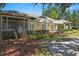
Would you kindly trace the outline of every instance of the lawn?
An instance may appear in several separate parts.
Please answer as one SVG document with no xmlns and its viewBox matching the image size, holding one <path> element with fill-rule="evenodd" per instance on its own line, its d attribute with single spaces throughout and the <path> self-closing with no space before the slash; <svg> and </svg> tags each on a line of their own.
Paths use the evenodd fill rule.
<svg viewBox="0 0 79 59">
<path fill-rule="evenodd" d="M 1 47 L 0 51 L 0 55 L 5 56 L 9 56 L 7 55 L 12 56 L 20 56 L 18 55 L 22 56 L 26 55 L 29 56 L 33 55 L 36 56 L 34 55 L 39 56 L 48 56 L 52 54 L 49 52 L 48 46 L 50 45 L 51 41 L 60 41 L 63 39 L 56 38 L 58 37 L 52 34 L 47 33 L 43 34 L 39 33 L 41 34 L 29 34 L 24 37 L 20 39 L 16 39 L 18 40 L 14 39 L 4 40 L 4 44 L 2 45 L 0 45 L 0 49 Z"/>
<path fill-rule="evenodd" d="M 66 37 L 73 38 L 79 38 L 79 30 L 68 30 L 70 31 L 66 31 L 65 30 L 64 35 L 66 35 Z"/>
<path fill-rule="evenodd" d="M 56 35 L 45 33 L 47 34 L 31 34 L 26 36 L 26 38 L 24 38 L 17 40 L 12 40 L 12 39 L 8 41 L 9 40 L 4 40 L 4 44 L 2 45 L 0 45 L 0 55 L 5 56 L 9 56 L 7 55 L 13 56 L 17 56 L 21 55 L 22 56 L 27 55 L 28 56 L 32 55 L 37 56 L 50 56 L 51 54 L 48 49 L 49 42 L 50 44 L 52 40 L 53 41 L 59 41 L 57 42 L 62 41 L 71 40 L 67 38 L 78 38 L 79 36 L 79 31 L 77 30 L 66 30 L 68 31 L 64 31 L 63 35 Z"/>
</svg>

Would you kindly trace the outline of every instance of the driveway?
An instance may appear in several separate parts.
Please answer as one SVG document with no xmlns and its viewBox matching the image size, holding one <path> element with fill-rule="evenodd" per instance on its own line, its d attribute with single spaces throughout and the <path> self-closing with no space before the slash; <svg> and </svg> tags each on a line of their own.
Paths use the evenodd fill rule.
<svg viewBox="0 0 79 59">
<path fill-rule="evenodd" d="M 62 42 L 54 42 L 52 41 L 50 46 L 48 48 L 50 52 L 53 56 L 79 56 L 79 39 L 75 39 L 74 37 L 75 40 L 68 41 Z"/>
</svg>

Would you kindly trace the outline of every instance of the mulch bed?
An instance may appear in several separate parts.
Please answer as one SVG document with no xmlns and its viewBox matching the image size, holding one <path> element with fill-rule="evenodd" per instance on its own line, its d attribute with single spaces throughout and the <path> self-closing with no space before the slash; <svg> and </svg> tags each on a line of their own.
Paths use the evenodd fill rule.
<svg viewBox="0 0 79 59">
<path fill-rule="evenodd" d="M 5 44 L 1 44 L 0 47 L 0 56 L 23 56 L 27 55 L 27 56 L 32 55 L 36 54 L 34 53 L 37 52 L 37 48 L 39 45 L 39 41 L 35 40 L 31 41 L 23 40 L 8 40 L 7 42 L 7 40 L 3 42 Z"/>
</svg>

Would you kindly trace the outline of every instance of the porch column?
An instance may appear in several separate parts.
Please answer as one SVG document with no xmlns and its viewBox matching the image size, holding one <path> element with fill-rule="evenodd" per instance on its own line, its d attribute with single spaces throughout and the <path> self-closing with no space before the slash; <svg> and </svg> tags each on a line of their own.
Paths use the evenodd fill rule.
<svg viewBox="0 0 79 59">
<path fill-rule="evenodd" d="M 64 24 L 64 31 L 66 28 L 66 24 Z"/>
<path fill-rule="evenodd" d="M 8 17 L 6 17 L 6 28 L 8 31 Z"/>
<path fill-rule="evenodd" d="M 70 22 L 69 27 L 69 29 L 72 29 L 72 26 Z"/>
<path fill-rule="evenodd" d="M 0 13 L 0 43 L 2 43 L 2 17 Z"/>
<path fill-rule="evenodd" d="M 56 27 L 55 28 L 57 32 L 58 28 L 57 24 L 56 23 Z"/>
<path fill-rule="evenodd" d="M 65 29 L 68 29 L 69 27 L 69 25 L 67 24 L 65 24 Z"/>
<path fill-rule="evenodd" d="M 24 22 L 23 26 L 24 28 L 23 32 L 23 36 L 25 36 L 25 18 L 23 24 Z"/>
<path fill-rule="evenodd" d="M 28 19 L 27 23 L 28 21 L 27 31 L 31 30 L 30 29 L 30 28 L 29 25 L 30 27 L 29 23 L 30 25 L 29 18 L 26 19 Z"/>
</svg>

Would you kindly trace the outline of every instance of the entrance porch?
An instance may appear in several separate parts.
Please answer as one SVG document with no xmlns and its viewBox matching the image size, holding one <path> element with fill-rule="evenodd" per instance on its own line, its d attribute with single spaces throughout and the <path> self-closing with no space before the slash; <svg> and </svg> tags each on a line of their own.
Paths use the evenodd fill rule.
<svg viewBox="0 0 79 59">
<path fill-rule="evenodd" d="M 71 23 L 67 24 L 54 24 L 54 31 L 53 29 L 54 32 L 62 30 L 72 29 L 72 27 Z"/>
<path fill-rule="evenodd" d="M 28 22 L 28 19 L 19 17 L 9 16 L 2 16 L 1 19 L 1 26 L 2 38 L 3 40 L 3 36 L 4 38 L 7 34 L 8 37 L 6 38 L 9 38 L 9 36 L 13 36 L 16 38 L 23 36 L 26 34 L 27 28 L 28 24 L 27 26 Z M 11 38 L 12 37 L 10 37 L 10 38 Z"/>
</svg>

